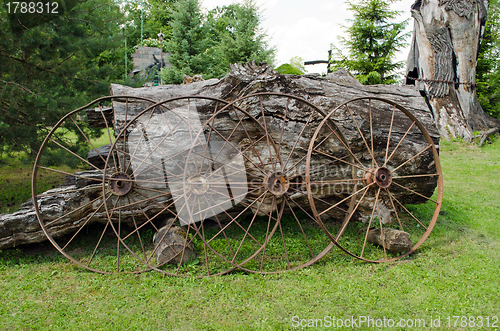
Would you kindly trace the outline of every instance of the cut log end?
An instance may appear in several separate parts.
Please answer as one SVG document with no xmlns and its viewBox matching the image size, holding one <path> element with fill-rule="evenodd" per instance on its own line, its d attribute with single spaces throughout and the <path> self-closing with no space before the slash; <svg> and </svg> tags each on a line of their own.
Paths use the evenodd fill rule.
<svg viewBox="0 0 500 331">
<path fill-rule="evenodd" d="M 167 264 L 179 264 L 182 258 L 182 263 L 187 263 L 196 257 L 196 254 L 193 243 L 186 244 L 186 233 L 184 229 L 178 226 L 173 226 L 167 225 L 162 228 L 154 235 L 153 240 L 156 249 L 155 253 L 157 261 L 157 265 L 159 266 Z"/>
<path fill-rule="evenodd" d="M 404 231 L 400 231 L 395 229 L 389 228 L 383 228 L 382 230 L 379 228 L 369 229 L 367 240 L 368 242 L 382 246 L 385 246 L 385 249 L 393 253 L 399 253 L 408 251 L 413 245 L 408 233 Z"/>
</svg>

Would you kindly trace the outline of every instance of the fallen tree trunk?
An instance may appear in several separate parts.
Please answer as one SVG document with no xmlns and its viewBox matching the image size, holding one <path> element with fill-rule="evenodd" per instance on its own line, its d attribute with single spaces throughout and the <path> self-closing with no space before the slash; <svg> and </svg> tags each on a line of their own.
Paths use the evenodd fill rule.
<svg viewBox="0 0 500 331">
<path fill-rule="evenodd" d="M 279 74 L 266 65 L 233 65 L 231 72 L 221 80 L 214 79 L 185 85 L 170 85 L 146 88 L 132 88 L 112 84 L 111 95 L 124 95 L 145 97 L 157 101 L 183 95 L 196 95 L 213 97 L 229 101 L 257 92 L 275 92 L 291 94 L 302 98 L 315 105 L 327 113 L 344 103 L 355 98 L 364 97 L 375 97 L 388 99 L 408 109 L 427 129 L 437 147 L 439 143 L 439 134 L 424 100 L 415 88 L 407 86 L 390 86 L 384 85 L 364 86 L 342 70 L 325 78 L 315 75 L 296 76 Z M 82 172 L 75 182 L 68 182 L 65 187 L 59 188 L 60 194 L 40 199 L 39 204 L 44 213 L 49 213 L 51 218 L 56 219 L 72 210 L 78 210 L 66 217 L 55 222 L 50 230 L 53 237 L 58 237 L 75 231 L 79 226 L 80 220 L 90 214 L 95 213 L 89 222 L 107 223 L 105 212 L 93 210 L 92 208 L 78 209 L 78 206 L 91 201 L 93 197 L 75 190 L 84 186 L 94 185 L 92 179 L 99 174 L 94 171 Z M 395 167 L 423 150 L 427 144 L 422 135 L 408 129 L 408 122 L 401 118 L 391 119 L 391 110 L 373 108 L 373 144 L 377 155 L 382 158 L 390 131 L 395 142 L 406 137 L 398 155 L 395 155 L 388 166 Z M 13 247 L 20 244 L 39 242 L 46 239 L 37 223 L 34 211 L 27 203 L 24 209 L 14 214 L 0 215 L 0 248 Z M 361 150 L 365 144 L 357 134 L 357 126 L 366 131 L 368 123 L 354 123 L 350 120 L 346 109 L 340 109 L 332 118 L 353 150 Z M 412 194 L 407 191 L 398 192 L 397 196 L 404 204 L 422 202 L 422 196 L 431 196 L 437 184 L 437 177 L 422 177 L 415 180 L 409 180 L 404 184 L 418 194 Z M 144 105 L 139 101 L 133 104 L 127 104 L 127 113 L 124 104 L 116 100 L 113 104 L 113 123 L 116 133 L 120 132 L 128 121 L 140 111 L 144 109 Z M 414 174 L 425 174 L 436 168 L 428 150 L 423 156 L 406 167 Z M 304 162 L 309 142 L 304 140 L 291 156 L 290 164 Z M 364 203 L 358 207 L 356 218 L 362 221 L 368 219 L 374 201 L 366 198 Z M 308 115 L 298 108 L 290 107 L 288 117 L 293 128 L 293 121 L 302 122 Z M 288 144 L 293 141 L 298 132 L 291 130 L 284 134 L 282 148 L 285 154 L 293 150 Z M 158 212 L 158 206 L 145 204 L 138 207 L 135 221 L 141 222 L 141 214 Z M 393 218 L 393 207 L 388 202 L 380 207 L 379 213 L 387 220 Z M 305 210 L 309 210 L 309 204 L 306 193 L 303 192 L 293 200 Z M 351 111 L 367 115 L 367 103 L 352 106 Z M 211 115 L 209 107 L 199 107 L 201 123 Z M 266 116 L 283 116 L 283 110 L 271 108 L 266 109 Z M 341 169 L 332 169 L 327 178 L 337 178 Z M 371 167 L 367 155 L 358 155 L 366 167 Z M 266 129 L 270 132 L 279 132 L 282 128 L 274 127 L 271 121 Z M 223 122 L 214 124 L 222 131 L 229 130 Z M 318 164 L 326 162 L 324 158 L 317 157 L 312 161 Z M 333 218 L 337 216 L 333 210 L 323 216 Z M 331 192 L 324 194 L 326 198 L 330 194 L 339 198 L 341 194 Z M 227 213 L 238 213 L 240 207 L 235 207 Z M 311 137 L 315 130 L 311 130 L 307 137 Z M 102 189 L 96 186 L 96 192 Z M 262 149 L 265 145 L 255 147 Z M 167 201 L 172 196 L 166 196 Z"/>
</svg>

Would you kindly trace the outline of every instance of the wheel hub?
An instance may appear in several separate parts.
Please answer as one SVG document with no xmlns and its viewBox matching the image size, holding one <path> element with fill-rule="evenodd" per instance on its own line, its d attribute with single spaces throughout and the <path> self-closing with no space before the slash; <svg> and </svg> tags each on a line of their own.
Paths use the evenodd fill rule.
<svg viewBox="0 0 500 331">
<path fill-rule="evenodd" d="M 363 179 L 365 186 L 372 184 L 374 181 L 381 188 L 388 188 L 392 183 L 392 176 L 391 172 L 388 168 L 384 167 L 381 167 L 377 168 L 372 168 L 365 172 Z"/>
<path fill-rule="evenodd" d="M 192 192 L 197 195 L 201 195 L 205 193 L 208 190 L 209 186 L 208 180 L 205 177 L 201 176 L 194 176 L 196 177 L 191 177 L 187 179 L 188 189 Z"/>
<path fill-rule="evenodd" d="M 264 180 L 264 184 L 269 192 L 270 192 L 276 196 L 281 196 L 288 191 L 288 190 L 290 186 L 290 181 L 287 176 L 284 175 L 278 172 L 273 174 L 269 176 Z"/>
<path fill-rule="evenodd" d="M 131 178 L 128 174 L 120 172 L 119 172 L 112 175 L 108 182 L 110 188 L 113 194 L 120 196 L 121 196 L 125 195 L 130 192 L 133 186 L 133 182 Z"/>
</svg>

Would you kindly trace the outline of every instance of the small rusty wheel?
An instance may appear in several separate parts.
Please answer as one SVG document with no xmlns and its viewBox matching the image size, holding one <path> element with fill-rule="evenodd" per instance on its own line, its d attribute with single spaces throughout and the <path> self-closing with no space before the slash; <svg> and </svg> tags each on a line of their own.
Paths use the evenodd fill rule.
<svg viewBox="0 0 500 331">
<path fill-rule="evenodd" d="M 101 273 L 113 273 L 118 271 L 141 272 L 151 269 L 126 251 L 120 242 L 110 222 L 103 221 L 104 206 L 113 194 L 110 192 L 102 193 L 102 184 L 110 185 L 114 194 L 126 194 L 131 187 L 126 173 L 113 175 L 109 178 L 105 177 L 103 168 L 108 154 L 113 160 L 117 157 L 109 148 L 115 141 L 115 134 L 110 115 L 115 107 L 122 107 L 124 111 L 122 121 L 127 123 L 137 112 L 156 103 L 146 98 L 123 96 L 112 96 L 100 98 L 67 114 L 56 123 L 43 142 L 35 161 L 32 177 L 32 198 L 38 220 L 44 233 L 57 250 L 76 264 L 89 270 Z M 47 178 L 51 181 L 47 188 Z M 81 200 L 80 204 L 74 203 Z"/>
<path fill-rule="evenodd" d="M 217 261 L 228 270 L 236 267 L 247 272 L 264 273 L 276 273 L 306 267 L 322 258 L 334 245 L 328 237 L 323 234 L 309 207 L 305 187 L 305 164 L 308 144 L 316 126 L 324 117 L 322 111 L 305 100 L 294 96 L 276 93 L 255 93 L 241 98 L 222 108 L 206 121 L 198 134 L 192 147 L 187 155 L 184 173 L 183 210 L 180 214 L 181 219 L 198 229 L 206 247 L 200 258 L 208 265 Z"/>
<path fill-rule="evenodd" d="M 102 183 L 102 195 L 109 197 L 104 206 L 109 223 L 118 236 L 121 244 L 125 251 L 146 267 L 168 275 L 186 277 L 200 277 L 218 275 L 234 270 L 235 266 L 221 259 L 209 250 L 203 239 L 206 232 L 206 222 L 197 223 L 189 221 L 186 217 L 186 201 L 184 187 L 190 187 L 189 195 L 203 196 L 209 189 L 209 182 L 206 177 L 195 175 L 184 177 L 185 166 L 199 166 L 188 162 L 187 155 L 195 144 L 196 136 L 200 130 L 204 121 L 222 108 L 228 105 L 228 102 L 215 98 L 195 96 L 173 98 L 158 103 L 144 110 L 124 126 L 111 148 L 115 152 L 106 159 L 105 174 L 107 181 Z"/>
<path fill-rule="evenodd" d="M 406 109 L 390 101 L 377 98 L 358 98 L 342 104 L 328 114 L 316 131 L 310 143 L 306 165 L 307 172 L 306 181 L 310 204 L 316 219 L 332 241 L 350 255 L 363 260 L 373 262 L 384 262 L 397 260 L 414 252 L 427 238 L 435 225 L 442 202 L 443 178 L 435 143 L 421 122 Z M 350 144 L 338 135 L 337 128 L 331 128 L 327 120 L 342 119 L 351 130 L 343 132 Z M 332 159 L 332 166 L 327 173 L 320 171 L 316 157 L 319 154 Z M 342 215 L 331 213 L 337 206 L 347 210 Z M 428 191 L 434 191 L 434 196 L 429 196 Z M 427 122 L 433 125 L 430 117 Z"/>
</svg>

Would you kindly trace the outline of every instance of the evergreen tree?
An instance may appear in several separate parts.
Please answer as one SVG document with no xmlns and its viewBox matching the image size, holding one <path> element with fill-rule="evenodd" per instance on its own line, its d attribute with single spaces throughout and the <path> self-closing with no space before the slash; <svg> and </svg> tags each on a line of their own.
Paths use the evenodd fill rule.
<svg viewBox="0 0 500 331">
<path fill-rule="evenodd" d="M 244 63 L 254 60 L 274 64 L 275 49 L 269 47 L 266 41 L 266 34 L 259 29 L 260 19 L 257 7 L 253 1 L 247 1 L 242 4 L 233 4 L 228 6 L 218 7 L 210 11 L 206 17 L 202 15 L 198 0 L 184 0 L 178 2 L 170 24 L 171 30 L 171 37 L 167 47 L 172 56 L 168 59 L 173 68 L 164 68 L 160 76 L 166 83 L 181 83 L 184 75 L 193 75 L 200 74 L 205 79 L 222 76 L 228 72 L 232 63 Z"/>
<path fill-rule="evenodd" d="M 348 0 L 347 3 L 354 16 L 353 20 L 348 20 L 351 24 L 344 27 L 347 34 L 347 38 L 341 38 L 341 42 L 347 49 L 349 55 L 343 55 L 339 48 L 334 48 L 335 52 L 332 62 L 334 68 L 344 67 L 349 70 L 364 84 L 391 84 L 396 82 L 395 70 L 403 68 L 404 62 L 394 62 L 396 52 L 406 45 L 405 41 L 407 37 L 403 32 L 408 22 L 393 22 L 400 12 L 390 10 L 390 4 L 399 0 Z"/>
<path fill-rule="evenodd" d="M 220 42 L 215 47 L 215 52 L 218 56 L 220 62 L 216 61 L 214 63 L 220 63 L 223 68 L 217 74 L 225 74 L 229 68 L 229 65 L 235 63 L 244 63 L 254 60 L 257 62 L 265 62 L 272 65 L 274 62 L 275 48 L 270 48 L 266 41 L 267 35 L 260 28 L 261 19 L 258 10 L 254 1 L 247 0 L 241 4 L 234 4 L 217 9 L 211 12 L 210 20 L 217 22 L 211 25 L 216 27 L 215 32 L 212 32 Z"/>
<path fill-rule="evenodd" d="M 213 42 L 209 36 L 207 28 L 203 23 L 203 17 L 198 0 L 184 0 L 177 3 L 173 17 L 170 23 L 171 29 L 171 37 L 167 47 L 171 55 L 169 61 L 172 66 L 171 68 L 166 68 L 162 70 L 161 77 L 168 82 L 177 84 L 183 82 L 183 75 L 193 75 L 206 73 L 209 62 L 209 57 L 206 52 L 212 46 Z"/>
<path fill-rule="evenodd" d="M 7 15 L 5 6 L 1 6 L 0 11 L 0 142 L 3 148 L 0 152 L 28 151 L 32 156 L 36 154 L 43 138 L 49 129 L 67 112 L 85 104 L 95 98 L 109 93 L 109 82 L 123 75 L 123 51 L 119 24 L 123 22 L 123 16 L 113 0 L 92 0 L 78 3 L 74 1 L 59 2 L 61 10 L 58 14 L 49 17 L 35 14 L 31 17 L 23 16 L 20 23 L 15 17 Z"/>
<path fill-rule="evenodd" d="M 500 5 L 499 0 L 491 0 L 489 4 L 488 13 L 488 18 L 485 26 L 485 30 L 479 53 L 476 71 L 477 93 L 479 101 L 484 111 L 495 117 L 500 118 Z"/>
</svg>

